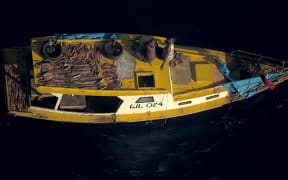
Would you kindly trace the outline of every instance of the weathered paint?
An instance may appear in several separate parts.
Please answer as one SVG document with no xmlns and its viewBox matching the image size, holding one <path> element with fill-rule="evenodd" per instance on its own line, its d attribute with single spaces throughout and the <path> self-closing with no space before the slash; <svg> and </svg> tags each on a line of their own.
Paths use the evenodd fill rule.
<svg viewBox="0 0 288 180">
<path fill-rule="evenodd" d="M 30 106 L 27 112 L 10 111 L 8 114 L 12 115 L 63 122 L 86 123 L 107 123 L 130 122 L 138 122 L 163 119 L 167 119 L 201 112 L 215 108 L 217 108 L 235 101 L 241 101 L 243 98 L 229 93 L 227 89 L 220 84 L 215 84 L 214 78 L 212 73 L 217 67 L 213 59 L 217 56 L 226 64 L 226 53 L 221 51 L 194 47 L 188 47 L 175 45 L 175 51 L 182 54 L 189 59 L 190 63 L 196 63 L 194 72 L 197 77 L 189 82 L 184 84 L 178 84 L 173 82 L 171 78 L 171 69 L 168 65 L 162 70 L 160 69 L 163 59 L 156 58 L 150 63 L 144 62 L 136 58 L 135 69 L 135 76 L 143 74 L 153 74 L 155 83 L 155 87 L 151 88 L 140 88 L 137 83 L 137 79 L 123 79 L 123 88 L 110 90 L 81 89 L 43 86 L 36 87 L 39 92 L 46 92 L 51 93 L 59 98 L 54 109 L 50 109 Z M 116 96 L 123 101 L 121 105 L 117 111 L 113 113 L 87 113 L 58 110 L 59 105 L 63 94 L 94 96 Z M 49 39 L 55 39 L 55 35 L 47 37 L 33 38 L 31 43 L 33 63 L 43 60 L 40 51 L 40 47 L 42 42 Z M 60 40 L 60 44 L 63 41 L 73 44 L 80 43 L 101 43 L 101 39 L 76 39 L 72 40 Z M 127 43 L 140 35 L 132 34 L 120 34 L 119 43 Z M 160 47 L 164 48 L 166 38 L 155 36 L 147 36 L 143 35 L 146 39 L 153 38 L 157 39 Z M 287 72 L 286 75 L 273 82 L 276 85 L 288 79 Z M 265 86 L 259 89 L 257 93 L 267 90 Z M 39 69 L 35 68 L 34 73 L 35 77 L 39 73 Z M 142 97 L 147 99 L 143 102 L 137 100 Z M 102 61 L 109 62 L 108 57 Z M 130 53 L 125 48 L 124 53 Z M 34 82 L 37 84 L 37 77 Z"/>
</svg>

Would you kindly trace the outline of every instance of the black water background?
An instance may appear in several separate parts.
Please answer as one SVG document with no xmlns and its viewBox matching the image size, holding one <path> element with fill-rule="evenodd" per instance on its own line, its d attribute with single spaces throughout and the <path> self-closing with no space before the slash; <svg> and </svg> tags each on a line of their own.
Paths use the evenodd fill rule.
<svg viewBox="0 0 288 180">
<path fill-rule="evenodd" d="M 286 85 L 275 94 L 268 94 L 268 101 L 249 110 L 244 110 L 240 113 L 235 109 L 227 114 L 227 110 L 201 116 L 188 126 L 185 123 L 190 122 L 188 117 L 184 124 L 175 130 L 173 124 L 163 128 L 158 124 L 153 129 L 149 126 L 131 127 L 127 131 L 127 127 L 110 127 L 100 128 L 96 126 L 77 125 L 40 122 L 18 119 L 11 121 L 1 121 L 0 132 L 1 146 L 0 179 L 16 179 L 20 178 L 37 179 L 94 179 L 103 175 L 111 177 L 126 176 L 146 177 L 171 176 L 188 176 L 197 179 L 281 179 L 287 176 L 285 170 L 287 160 L 286 149 L 287 124 L 286 119 L 287 106 Z M 1 11 L 1 47 L 28 45 L 30 37 L 61 33 L 98 32 L 127 32 L 169 36 L 177 37 L 177 43 L 223 50 L 241 49 L 287 60 L 287 26 L 287 13 L 283 4 L 276 2 L 254 2 L 234 1 L 229 3 L 219 2 L 187 2 L 179 1 L 171 3 L 167 2 L 142 1 L 132 2 L 108 2 L 98 5 L 93 2 L 72 3 L 46 2 L 14 2 L 10 1 L 0 7 L 8 11 Z M 214 121 L 218 123 L 211 126 Z M 230 127 L 232 121 L 235 125 Z"/>
</svg>

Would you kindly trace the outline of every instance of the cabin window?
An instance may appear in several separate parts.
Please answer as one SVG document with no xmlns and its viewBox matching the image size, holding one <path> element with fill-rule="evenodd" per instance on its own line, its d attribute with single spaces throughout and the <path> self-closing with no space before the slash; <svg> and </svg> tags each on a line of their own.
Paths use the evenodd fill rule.
<svg viewBox="0 0 288 180">
<path fill-rule="evenodd" d="M 54 109 L 58 99 L 56 96 L 49 94 L 41 94 L 43 95 L 36 96 L 32 96 L 31 99 L 31 106 L 39 107 L 43 108 Z"/>
<path fill-rule="evenodd" d="M 138 72 L 137 75 L 137 87 L 140 88 L 151 88 L 155 87 L 155 83 L 154 76 L 152 72 Z"/>
<path fill-rule="evenodd" d="M 143 103 L 154 102 L 154 100 L 153 96 L 148 96 L 150 97 L 141 97 L 135 102 L 138 103 Z"/>
</svg>

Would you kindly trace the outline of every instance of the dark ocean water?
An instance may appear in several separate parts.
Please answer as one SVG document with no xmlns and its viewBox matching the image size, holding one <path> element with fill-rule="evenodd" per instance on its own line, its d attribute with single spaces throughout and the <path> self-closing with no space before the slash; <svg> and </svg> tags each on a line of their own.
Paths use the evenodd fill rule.
<svg viewBox="0 0 288 180">
<path fill-rule="evenodd" d="M 31 120 L 18 118 L 9 120 L 1 118 L 0 125 L 0 179 L 58 179 L 85 180 L 105 178 L 131 177 L 140 179 L 166 177 L 187 177 L 197 179 L 221 180 L 226 179 L 285 179 L 286 175 L 287 152 L 286 143 L 287 132 L 288 84 L 286 83 L 275 90 L 256 97 L 242 104 L 236 104 L 231 108 L 227 107 L 191 117 L 185 117 L 170 121 L 166 123 L 160 122 L 148 124 L 143 123 L 135 125 L 122 124 L 101 126 L 59 123 Z M 44 5 L 33 6 L 27 2 L 19 3 L 15 6 L 10 2 L 4 6 L 8 9 L 7 13 L 1 12 L 2 22 L 2 31 L 1 47 L 28 45 L 30 37 L 62 33 L 97 32 L 117 32 L 138 33 L 176 37 L 177 43 L 182 44 L 226 50 L 240 49 L 287 60 L 287 34 L 285 6 L 275 3 L 256 3 L 235 2 L 231 4 L 216 2 L 189 3 L 180 1 L 172 4 L 165 2 L 142 1 L 125 3 L 120 1 L 115 3 L 107 2 L 99 5 L 87 2 L 75 5 L 56 2 L 50 2 Z M 29 9 L 20 7 L 23 5 L 31 5 Z"/>
<path fill-rule="evenodd" d="M 184 177 L 199 179 L 258 179 L 266 178 L 273 179 L 286 177 L 286 171 L 285 166 L 287 154 L 286 142 L 287 132 L 286 114 L 288 107 L 287 83 L 274 90 L 253 98 L 243 103 L 235 104 L 231 107 L 227 107 L 195 115 L 190 117 L 186 117 L 160 122 L 132 124 L 98 125 L 87 125 L 49 122 L 24 119 L 19 118 L 2 120 L 0 128 L 1 146 L 1 179 L 17 179 L 21 178 L 34 179 L 83 179 L 116 178 L 120 177 L 129 178 L 137 178 Z"/>
</svg>

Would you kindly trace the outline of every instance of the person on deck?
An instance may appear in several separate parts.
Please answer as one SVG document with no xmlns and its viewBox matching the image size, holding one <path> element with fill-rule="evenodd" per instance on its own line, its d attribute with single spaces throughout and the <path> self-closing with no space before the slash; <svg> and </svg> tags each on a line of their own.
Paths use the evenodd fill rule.
<svg viewBox="0 0 288 180">
<path fill-rule="evenodd" d="M 146 48 L 145 61 L 149 63 L 151 63 L 154 58 L 156 57 L 156 53 L 157 41 L 155 39 L 151 39 L 153 40 L 150 40 L 147 44 Z"/>
<path fill-rule="evenodd" d="M 164 60 L 160 68 L 162 71 L 163 69 L 167 63 L 170 64 L 170 60 L 171 62 L 174 58 L 174 45 L 175 39 L 173 38 L 168 38 L 167 41 L 166 47 L 164 48 L 163 53 L 163 60 Z"/>
</svg>

